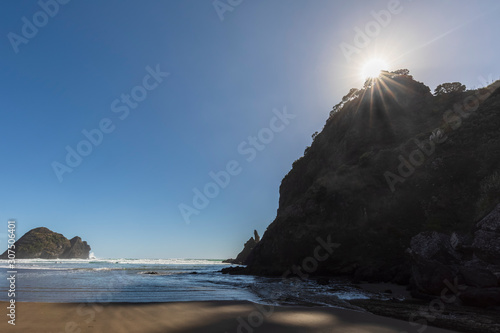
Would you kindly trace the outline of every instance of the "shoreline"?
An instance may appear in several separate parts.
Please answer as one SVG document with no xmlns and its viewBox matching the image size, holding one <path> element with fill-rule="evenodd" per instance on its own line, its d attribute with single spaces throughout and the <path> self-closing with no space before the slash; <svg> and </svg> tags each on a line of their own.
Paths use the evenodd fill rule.
<svg viewBox="0 0 500 333">
<path fill-rule="evenodd" d="M 7 323 L 7 315 L 0 324 L 0 331 L 5 332 L 126 332 L 157 333 L 161 332 L 186 333 L 233 332 L 237 333 L 266 332 L 307 333 L 325 332 L 334 333 L 348 332 L 385 333 L 417 332 L 416 327 L 405 321 L 364 312 L 328 307 L 278 306 L 270 306 L 244 301 L 204 301 L 202 302 L 139 303 L 44 303 L 22 302 L 16 303 L 16 327 Z M 452 333 L 456 331 L 428 327 L 425 332 L 430 333 Z M 5 312 L 8 303 L 2 300 L 0 306 Z"/>
</svg>

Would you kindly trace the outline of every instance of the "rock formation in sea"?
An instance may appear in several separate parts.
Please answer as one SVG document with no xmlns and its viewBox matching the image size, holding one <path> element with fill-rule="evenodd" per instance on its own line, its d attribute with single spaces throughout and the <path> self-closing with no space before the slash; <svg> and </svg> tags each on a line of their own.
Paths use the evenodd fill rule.
<svg viewBox="0 0 500 333">
<path fill-rule="evenodd" d="M 69 240 L 61 234 L 52 231 L 44 227 L 41 227 L 30 230 L 15 242 L 15 254 L 16 259 L 32 259 L 36 258 L 47 259 L 72 259 L 74 258 L 83 259 L 89 258 L 90 246 L 78 236 Z M 7 259 L 7 250 L 0 257 L 0 259 Z"/>
<path fill-rule="evenodd" d="M 494 268 L 498 263 L 498 229 L 483 219 L 499 221 L 498 215 L 488 215 L 500 201 L 500 89 L 500 81 L 479 89 L 461 89 L 431 92 L 428 86 L 416 81 L 407 71 L 383 72 L 379 78 L 367 81 L 362 89 L 352 89 L 332 111 L 322 131 L 313 137 L 313 141 L 282 181 L 277 215 L 244 263 L 248 265 L 241 273 L 264 275 L 280 275 L 290 270 L 300 276 L 323 275 L 347 275 L 358 281 L 409 283 L 410 279 L 420 294 L 436 294 L 443 284 L 434 285 L 430 280 L 455 277 L 472 280 L 471 264 L 477 260 L 487 263 L 489 272 L 498 277 L 500 270 Z M 467 283 L 494 289 L 492 274 L 483 271 L 484 280 Z M 439 245 L 438 249 L 425 248 L 431 244 Z M 464 299 L 474 299 L 467 293 Z"/>
<path fill-rule="evenodd" d="M 251 237 L 244 245 L 244 247 L 242 251 L 237 255 L 236 259 L 228 259 L 222 262 L 226 263 L 239 264 L 243 264 L 247 261 L 248 256 L 253 249 L 258 243 L 260 241 L 260 237 L 257 231 L 258 230 L 254 230 L 254 237 Z"/>
</svg>

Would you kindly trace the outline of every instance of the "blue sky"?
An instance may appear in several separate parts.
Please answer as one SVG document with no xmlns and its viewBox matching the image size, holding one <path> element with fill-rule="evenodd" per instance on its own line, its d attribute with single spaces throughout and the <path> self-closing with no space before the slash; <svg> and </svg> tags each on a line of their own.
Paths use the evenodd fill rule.
<svg viewBox="0 0 500 333">
<path fill-rule="evenodd" d="M 0 157 L 0 227 L 0 247 L 6 247 L 7 219 L 16 218 L 19 237 L 33 227 L 45 226 L 70 238 L 77 235 L 88 241 L 97 257 L 160 258 L 233 258 L 256 229 L 262 234 L 276 214 L 280 181 L 311 142 L 311 134 L 322 129 L 332 107 L 352 88 L 362 86 L 360 71 L 364 63 L 373 57 L 384 59 L 391 70 L 408 67 L 415 78 L 434 88 L 442 82 L 459 81 L 473 88 L 500 77 L 499 48 L 493 33 L 500 30 L 498 3 L 494 1 L 308 1 L 304 0 L 220 1 L 205 0 L 167 1 L 60 1 L 56 12 L 53 0 L 42 0 L 52 15 L 38 14 L 43 9 L 37 1 L 5 1 L 1 3 L 0 82 Z M 225 170 L 229 161 L 237 164 L 239 172 L 200 209 L 193 207 L 194 188 L 204 191 L 205 184 L 213 182 L 209 174 Z M 79 165 L 57 177 L 53 164 L 66 165 L 67 146 L 76 151 L 79 145 L 84 154 Z M 109 133 L 96 134 L 90 153 L 83 132 L 98 129 L 103 120 Z M 182 203 L 196 210 L 188 224 L 178 208 Z M 250 155 L 250 136 L 262 140 Z M 285 111 L 290 117 L 284 120 L 272 120 Z M 357 49 L 346 57 L 346 44 Z M 25 26 L 27 21 L 38 30 L 36 34 Z M 169 74 L 154 79 L 153 71 Z M 356 35 L 363 30 L 365 38 Z"/>
</svg>

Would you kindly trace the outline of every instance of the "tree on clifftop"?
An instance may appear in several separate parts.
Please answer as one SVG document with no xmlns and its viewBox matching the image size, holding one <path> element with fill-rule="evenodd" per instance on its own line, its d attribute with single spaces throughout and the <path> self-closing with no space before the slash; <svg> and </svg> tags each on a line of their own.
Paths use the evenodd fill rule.
<svg viewBox="0 0 500 333">
<path fill-rule="evenodd" d="M 462 84 L 459 82 L 453 82 L 451 83 L 444 83 L 437 86 L 434 92 L 434 94 L 437 96 L 452 93 L 461 93 L 466 91 L 466 86 Z"/>
<path fill-rule="evenodd" d="M 409 71 L 408 69 L 401 69 L 397 70 L 390 73 L 400 75 L 404 75 L 408 76 L 410 72 Z"/>
</svg>

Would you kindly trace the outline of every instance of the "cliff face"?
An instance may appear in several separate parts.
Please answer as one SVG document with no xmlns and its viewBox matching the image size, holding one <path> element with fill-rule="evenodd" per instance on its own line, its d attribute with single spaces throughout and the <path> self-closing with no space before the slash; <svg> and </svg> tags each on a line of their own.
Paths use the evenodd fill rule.
<svg viewBox="0 0 500 333">
<path fill-rule="evenodd" d="M 249 274 L 280 275 L 294 265 L 301 266 L 310 258 L 315 256 L 314 250 L 321 241 L 342 244 L 310 270 L 309 274 L 349 274 L 374 280 L 407 279 L 400 274 L 409 269 L 405 251 L 410 245 L 411 238 L 423 231 L 434 231 L 449 234 L 453 232 L 469 233 L 477 222 L 492 210 L 500 200 L 500 161 L 497 156 L 500 151 L 500 95 L 497 90 L 499 82 L 481 90 L 455 92 L 433 96 L 427 86 L 414 80 L 411 76 L 386 73 L 379 80 L 366 84 L 362 90 L 351 90 L 327 121 L 322 131 L 281 182 L 278 214 L 247 260 Z"/>
<path fill-rule="evenodd" d="M 50 259 L 70 259 L 74 258 L 83 259 L 87 259 L 91 248 L 84 240 L 83 243 L 80 237 L 74 237 L 73 239 L 69 240 L 61 234 L 53 232 L 47 228 L 43 227 L 30 230 L 15 243 L 16 259 L 31 259 L 35 258 Z M 7 251 L 0 256 L 0 259 L 7 259 Z"/>
</svg>

